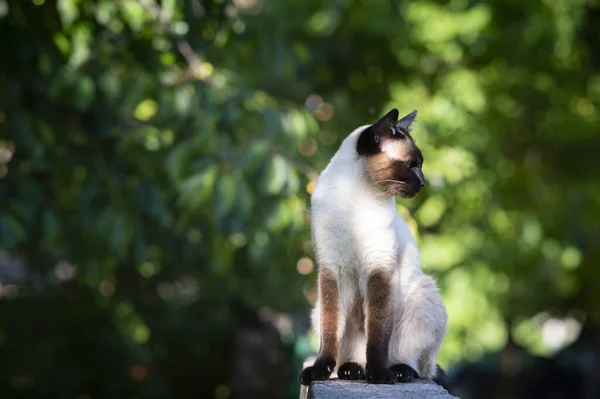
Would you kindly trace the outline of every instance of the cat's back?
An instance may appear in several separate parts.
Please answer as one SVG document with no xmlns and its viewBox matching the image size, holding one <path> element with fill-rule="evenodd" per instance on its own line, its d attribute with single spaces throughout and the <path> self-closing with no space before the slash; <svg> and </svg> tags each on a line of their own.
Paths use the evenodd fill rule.
<svg viewBox="0 0 600 399">
<path fill-rule="evenodd" d="M 349 233 L 352 217 L 352 199 L 354 195 L 351 191 L 350 178 L 343 169 L 336 167 L 332 160 L 319 176 L 311 196 L 311 213 L 312 235 L 318 257 L 325 263 L 336 263 L 340 260 L 349 261 L 349 255 L 345 249 L 351 237 Z"/>
<path fill-rule="evenodd" d="M 320 174 L 317 180 L 311 196 L 311 207 L 313 217 L 321 218 L 329 215 L 333 212 L 337 216 L 350 213 L 357 194 L 357 185 L 359 178 L 358 173 L 358 160 L 354 153 L 354 148 L 358 129 L 346 138 L 338 150 L 325 168 Z"/>
<path fill-rule="evenodd" d="M 312 237 L 317 256 L 321 264 L 343 264 L 353 263 L 356 257 L 352 250 L 352 246 L 355 209 L 357 198 L 357 184 L 356 157 L 352 156 L 351 151 L 352 143 L 347 142 L 353 138 L 351 134 L 344 142 L 325 168 L 320 174 L 311 195 L 311 213 Z"/>
</svg>

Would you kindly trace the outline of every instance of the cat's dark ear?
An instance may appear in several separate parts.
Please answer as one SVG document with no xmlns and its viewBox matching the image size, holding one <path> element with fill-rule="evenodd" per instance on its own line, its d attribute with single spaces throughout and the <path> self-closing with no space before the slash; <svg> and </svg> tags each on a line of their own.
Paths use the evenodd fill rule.
<svg viewBox="0 0 600 399">
<path fill-rule="evenodd" d="M 380 152 L 380 148 L 379 144 L 381 136 L 393 131 L 393 127 L 397 123 L 399 114 L 398 110 L 394 108 L 390 111 L 378 121 L 364 130 L 359 137 L 357 144 L 357 151 L 359 155 L 373 155 Z"/>
<path fill-rule="evenodd" d="M 377 122 L 373 125 L 375 126 L 379 125 L 384 124 L 389 121 L 393 123 L 397 123 L 399 115 L 399 111 L 395 108 L 390 111 Z"/>
<path fill-rule="evenodd" d="M 390 139 L 398 139 L 402 140 L 406 137 L 403 133 L 408 134 L 409 128 L 411 124 L 414 120 L 417 114 L 417 110 L 413 111 L 398 121 L 399 113 L 395 108 L 390 111 L 378 121 L 361 132 L 357 142 L 357 151 L 359 155 L 373 155 L 381 152 L 381 142 Z"/>
<path fill-rule="evenodd" d="M 396 126 L 400 129 L 405 132 L 409 130 L 409 127 L 414 120 L 417 114 L 417 110 L 415 109 L 410 113 L 402 118 L 396 122 Z M 397 111 L 396 110 L 396 115 L 397 115 Z M 397 116 L 396 117 L 397 120 Z"/>
<path fill-rule="evenodd" d="M 390 111 L 372 126 L 374 130 L 375 137 L 375 141 L 379 141 L 378 137 L 385 136 L 390 134 L 394 135 L 394 127 L 397 123 L 399 114 L 398 110 L 394 108 Z"/>
</svg>

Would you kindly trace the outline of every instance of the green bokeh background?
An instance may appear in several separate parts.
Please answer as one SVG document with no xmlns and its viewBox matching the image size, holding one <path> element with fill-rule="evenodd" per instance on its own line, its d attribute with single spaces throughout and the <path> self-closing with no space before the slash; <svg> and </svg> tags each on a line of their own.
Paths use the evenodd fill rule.
<svg viewBox="0 0 600 399">
<path fill-rule="evenodd" d="M 285 356 L 287 398 L 297 395 L 295 379 L 303 358 L 314 349 L 314 336 L 291 326 L 287 315 L 306 314 L 314 297 L 315 273 L 310 242 L 309 194 L 317 176 L 347 134 L 357 126 L 373 122 L 394 106 L 404 113 L 419 109 L 413 136 L 424 154 L 428 187 L 416 200 L 397 202 L 422 248 L 423 269 L 436 278 L 449 311 L 449 332 L 438 359 L 445 368 L 502 348 L 510 335 L 534 354 L 548 355 L 555 349 L 542 337 L 547 319 L 567 320 L 570 330 L 561 346 L 576 338 L 577 325 L 600 322 L 600 246 L 596 243 L 600 233 L 600 2 L 593 0 L 327 0 L 57 0 L 0 0 L 0 397 L 131 398 L 229 397 L 232 343 L 236 333 L 275 313 Z"/>
</svg>

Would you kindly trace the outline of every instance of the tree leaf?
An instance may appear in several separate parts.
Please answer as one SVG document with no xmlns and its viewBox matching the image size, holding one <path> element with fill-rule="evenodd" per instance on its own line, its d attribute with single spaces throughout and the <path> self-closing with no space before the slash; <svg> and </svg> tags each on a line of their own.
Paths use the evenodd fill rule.
<svg viewBox="0 0 600 399">
<path fill-rule="evenodd" d="M 236 188 L 236 179 L 232 175 L 224 174 L 219 176 L 216 189 L 216 214 L 218 218 L 223 218 L 230 212 L 232 208 L 235 203 L 237 191 Z"/>
<path fill-rule="evenodd" d="M 283 188 L 284 184 L 286 183 L 287 173 L 287 164 L 284 158 L 280 155 L 275 155 L 267 163 L 265 176 L 263 182 L 263 190 L 267 193 L 272 195 L 279 194 Z"/>
<path fill-rule="evenodd" d="M 182 183 L 179 190 L 180 194 L 179 199 L 180 204 L 193 208 L 196 208 L 203 204 L 209 197 L 212 192 L 217 175 L 217 169 L 215 165 L 210 165 L 202 171 L 191 176 Z"/>
</svg>

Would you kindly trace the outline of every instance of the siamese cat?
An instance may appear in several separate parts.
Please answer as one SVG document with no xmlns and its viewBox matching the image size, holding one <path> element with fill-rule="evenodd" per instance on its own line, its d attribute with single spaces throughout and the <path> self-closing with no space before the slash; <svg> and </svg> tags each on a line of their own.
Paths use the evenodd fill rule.
<svg viewBox="0 0 600 399">
<path fill-rule="evenodd" d="M 318 179 L 311 198 L 313 243 L 318 265 L 318 299 L 312 317 L 313 327 L 320 337 L 320 348 L 314 365 L 303 369 L 299 378 L 302 385 L 310 385 L 311 381 L 328 379 L 336 367 L 338 378 L 350 380 L 365 379 L 370 383 L 381 384 L 411 381 L 415 378 L 431 378 L 441 383 L 444 373 L 436 364 L 436 356 L 446 333 L 447 315 L 435 282 L 421 270 L 417 245 L 404 221 L 396 212 L 395 197 L 414 198 L 426 186 L 422 170 L 423 156 L 409 133 L 409 128 L 416 115 L 416 110 L 399 120 L 398 110 L 394 109 L 374 124 L 359 127 L 348 136 Z"/>
</svg>

